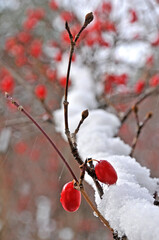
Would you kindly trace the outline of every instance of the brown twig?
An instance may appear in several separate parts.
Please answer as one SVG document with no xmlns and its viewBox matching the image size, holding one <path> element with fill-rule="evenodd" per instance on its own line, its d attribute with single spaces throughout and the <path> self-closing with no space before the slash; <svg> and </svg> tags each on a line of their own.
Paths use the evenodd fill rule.
<svg viewBox="0 0 159 240">
<path fill-rule="evenodd" d="M 20 74 L 19 74 L 12 68 L 13 67 L 9 65 L 11 64 L 7 64 L 9 63 L 5 61 L 7 60 L 1 59 L 1 64 L 3 67 L 7 66 L 7 68 L 19 84 L 24 87 L 27 91 L 32 92 L 34 95 L 33 89 L 32 87 L 26 84 L 26 83 Z M 45 110 L 49 117 L 49 122 L 52 123 L 53 123 L 52 111 L 51 110 L 46 103 L 45 100 L 38 100 L 36 97 L 37 101 L 39 101 L 40 102 L 42 106 Z"/>
<path fill-rule="evenodd" d="M 81 125 L 83 124 L 84 120 L 88 117 L 89 113 L 88 110 L 86 110 L 82 112 L 82 114 L 81 119 L 74 133 L 76 135 L 77 134 L 79 130 Z"/>
<path fill-rule="evenodd" d="M 138 109 L 137 105 L 134 105 L 132 108 L 132 109 L 134 112 L 137 125 L 138 129 L 140 127 L 140 123 L 138 113 Z"/>
<path fill-rule="evenodd" d="M 136 145 L 140 135 L 143 128 L 147 122 L 152 116 L 153 115 L 152 112 L 149 112 L 145 117 L 143 121 L 144 122 L 139 122 L 138 113 L 138 111 L 137 106 L 134 106 L 133 111 L 134 111 L 137 124 L 137 130 L 136 135 L 133 140 L 132 145 L 132 149 L 130 155 L 132 158 Z"/>
<path fill-rule="evenodd" d="M 80 190 L 82 194 L 85 199 L 89 204 L 93 211 L 99 218 L 103 223 L 103 224 L 109 228 L 112 233 L 113 231 L 114 230 L 110 227 L 109 223 L 101 214 L 96 208 L 86 193 L 82 187 L 81 190 Z"/>
<path fill-rule="evenodd" d="M 76 177 L 66 160 L 59 150 L 55 144 L 52 140 L 47 134 L 40 126 L 37 122 L 23 107 L 24 106 L 19 105 L 8 93 L 5 93 L 5 97 L 15 105 L 18 109 L 20 111 L 26 115 L 36 126 L 42 133 L 47 139 L 55 150 L 62 160 L 68 169 L 70 173 L 75 180 L 77 183 L 78 181 Z"/>
<path fill-rule="evenodd" d="M 81 120 L 78 126 L 75 131 L 75 133 L 71 134 L 69 129 L 68 116 L 68 103 L 69 105 L 68 98 L 68 85 L 70 73 L 71 65 L 72 61 L 72 57 L 76 43 L 78 39 L 82 32 L 93 19 L 93 15 L 94 14 L 90 13 L 86 15 L 84 24 L 75 38 L 75 40 L 73 40 L 73 37 L 71 31 L 67 22 L 66 21 L 65 27 L 69 35 L 70 39 L 71 46 L 70 51 L 68 66 L 67 71 L 67 77 L 65 90 L 64 103 L 63 101 L 64 107 L 64 115 L 65 127 L 65 131 L 71 150 L 72 153 L 75 159 L 76 161 L 77 159 L 78 164 L 81 165 L 83 164 L 83 161 L 80 156 L 77 147 L 77 145 L 75 137 L 76 137 L 76 133 L 77 133 L 81 125 L 86 117 L 87 113 L 87 110 L 83 112 L 83 120 Z M 102 199 L 103 191 L 103 190 L 101 186 L 97 180 L 94 169 L 91 169 L 87 164 L 86 169 L 87 173 L 92 177 L 99 193 L 99 194 Z"/>
<path fill-rule="evenodd" d="M 80 166 L 81 172 L 79 182 L 79 186 L 82 186 L 83 184 L 83 182 L 85 174 L 87 163 L 87 158 L 84 163 Z"/>
<path fill-rule="evenodd" d="M 139 96 L 139 97 L 134 104 L 135 105 L 137 106 L 150 96 L 154 94 L 157 94 L 159 91 L 159 87 L 156 87 L 156 88 L 148 90 L 148 91 Z M 124 123 L 132 112 L 133 111 L 132 107 L 128 109 L 124 115 L 121 120 L 121 125 Z"/>
<path fill-rule="evenodd" d="M 79 181 L 77 179 L 73 171 L 62 154 L 57 147 L 50 137 L 47 134 L 40 126 L 34 118 L 19 104 L 7 93 L 5 93 L 5 97 L 10 101 L 16 106 L 18 110 L 25 114 L 25 116 L 29 118 L 34 124 L 42 133 L 50 143 L 51 145 L 60 157 L 66 166 L 74 180 L 75 180 L 77 186 L 78 184 L 79 188 L 83 196 L 87 202 L 93 210 L 95 213 L 100 219 L 104 224 L 105 225 L 112 231 L 113 231 L 109 224 L 109 223 L 101 214 L 94 205 L 85 191 L 83 187 L 83 185 L 81 181 L 81 186 L 79 186 Z"/>
</svg>

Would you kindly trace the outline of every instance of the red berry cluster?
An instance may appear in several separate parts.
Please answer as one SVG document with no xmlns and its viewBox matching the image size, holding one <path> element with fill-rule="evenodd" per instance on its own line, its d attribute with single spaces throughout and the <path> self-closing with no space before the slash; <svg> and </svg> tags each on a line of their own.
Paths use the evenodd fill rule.
<svg viewBox="0 0 159 240">
<path fill-rule="evenodd" d="M 1 68 L 0 77 L 0 90 L 3 92 L 7 92 L 12 93 L 14 89 L 14 84 L 15 86 L 14 80 L 10 72 L 5 68 Z"/>
<path fill-rule="evenodd" d="M 125 73 L 119 75 L 115 74 L 106 74 L 104 77 L 104 89 L 105 93 L 109 93 L 109 94 L 113 92 L 116 87 L 120 85 L 125 85 L 126 87 L 128 80 L 128 75 Z"/>
<path fill-rule="evenodd" d="M 61 198 L 60 200 L 63 207 L 66 211 L 73 212 L 77 211 L 80 205 L 81 199 L 81 195 L 80 191 L 76 190 L 74 187 L 73 181 L 71 182 L 69 182 L 66 184 L 64 186 L 61 193 Z M 95 172 L 97 179 L 101 182 L 106 184 L 111 185 L 116 183 L 118 178 L 115 170 L 111 164 L 108 161 L 104 160 L 96 161 L 98 162 L 95 167 Z"/>
</svg>

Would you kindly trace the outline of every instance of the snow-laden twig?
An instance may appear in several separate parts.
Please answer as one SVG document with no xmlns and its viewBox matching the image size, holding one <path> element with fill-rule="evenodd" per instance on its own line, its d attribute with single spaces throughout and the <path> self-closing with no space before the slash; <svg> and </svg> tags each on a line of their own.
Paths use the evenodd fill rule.
<svg viewBox="0 0 159 240">
<path fill-rule="evenodd" d="M 85 179 L 94 187 L 97 206 L 101 213 L 109 222 L 111 227 L 118 232 L 118 236 L 126 235 L 129 240 L 154 240 L 158 239 L 159 233 L 158 223 L 159 221 L 159 209 L 154 203 L 153 193 L 157 190 L 157 183 L 158 179 L 154 179 L 150 177 L 150 171 L 146 167 L 142 167 L 135 159 L 130 157 L 131 148 L 118 137 L 114 137 L 120 126 L 120 121 L 116 116 L 103 110 L 97 109 L 96 94 L 96 90 L 91 73 L 87 67 L 76 63 L 75 62 L 72 67 L 71 78 L 73 84 L 68 96 L 69 106 L 69 113 L 70 129 L 73 133 L 79 122 L 81 116 L 81 112 L 85 109 L 89 109 L 89 116 L 81 126 L 77 136 L 77 141 L 79 152 L 83 159 L 90 157 L 97 159 L 107 159 L 114 167 L 118 174 L 118 180 L 116 185 L 109 186 L 103 185 L 104 194 L 101 200 L 98 194 L 92 179 L 86 174 Z M 54 114 L 57 127 L 57 130 L 61 132 L 65 139 L 63 113 L 63 106 L 61 109 L 57 110 Z M 64 58 L 58 70 L 60 75 L 65 75 L 65 71 L 67 68 L 67 58 Z"/>
</svg>

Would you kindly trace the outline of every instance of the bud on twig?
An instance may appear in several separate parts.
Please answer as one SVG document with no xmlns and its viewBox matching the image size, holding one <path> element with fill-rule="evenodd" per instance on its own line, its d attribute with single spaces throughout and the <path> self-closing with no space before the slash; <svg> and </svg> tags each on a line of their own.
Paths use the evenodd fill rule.
<svg viewBox="0 0 159 240">
<path fill-rule="evenodd" d="M 82 120 L 86 119 L 87 118 L 89 114 L 88 109 L 86 111 L 85 109 L 82 113 Z"/>
<path fill-rule="evenodd" d="M 132 109 L 136 114 L 138 112 L 138 108 L 137 105 L 134 105 L 132 108 Z"/>
<path fill-rule="evenodd" d="M 147 117 L 148 119 L 152 117 L 153 115 L 152 111 L 151 113 L 150 111 L 147 115 Z"/>
<path fill-rule="evenodd" d="M 85 27 L 92 22 L 94 17 L 92 12 L 88 13 L 85 17 L 84 27 L 85 25 Z"/>
</svg>

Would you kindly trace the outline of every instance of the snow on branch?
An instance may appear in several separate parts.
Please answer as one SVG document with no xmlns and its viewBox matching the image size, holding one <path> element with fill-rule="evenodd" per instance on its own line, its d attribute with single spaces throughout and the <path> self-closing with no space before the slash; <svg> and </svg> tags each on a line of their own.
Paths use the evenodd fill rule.
<svg viewBox="0 0 159 240">
<path fill-rule="evenodd" d="M 104 194 L 101 200 L 98 194 L 92 179 L 86 174 L 86 180 L 94 187 L 96 202 L 98 209 L 109 222 L 111 227 L 118 232 L 119 237 L 126 235 L 129 240 L 154 240 L 158 239 L 159 233 L 158 223 L 159 221 L 159 208 L 154 205 L 153 193 L 158 190 L 157 184 L 158 180 L 150 177 L 150 171 L 146 167 L 142 167 L 135 159 L 130 157 L 131 148 L 118 137 L 114 137 L 117 132 L 120 125 L 120 121 L 116 116 L 101 109 L 97 109 L 96 92 L 95 82 L 93 82 L 90 70 L 85 66 L 75 63 L 72 66 L 71 74 L 72 86 L 68 96 L 69 106 L 69 116 L 70 128 L 72 132 L 75 130 L 81 117 L 81 112 L 87 108 L 89 111 L 89 116 L 81 126 L 77 136 L 77 141 L 79 152 L 83 160 L 87 158 L 102 159 L 108 160 L 116 170 L 118 175 L 118 180 L 116 185 L 109 186 L 103 185 Z M 60 131 L 65 139 L 64 129 L 63 110 L 63 106 L 58 110 L 54 114 L 57 127 L 57 130 Z M 65 57 L 58 70 L 59 75 L 64 75 L 67 68 L 67 60 Z"/>
</svg>

